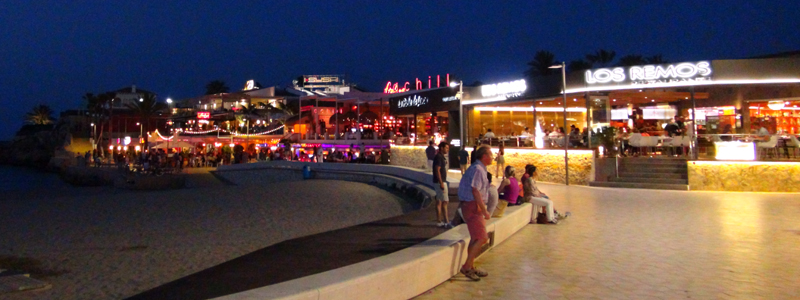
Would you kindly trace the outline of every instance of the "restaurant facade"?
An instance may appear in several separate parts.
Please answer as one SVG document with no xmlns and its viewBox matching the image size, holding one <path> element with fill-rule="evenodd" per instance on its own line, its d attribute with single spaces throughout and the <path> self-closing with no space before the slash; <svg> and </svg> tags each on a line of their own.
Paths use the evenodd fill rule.
<svg viewBox="0 0 800 300">
<path fill-rule="evenodd" d="M 482 86 L 480 92 L 466 93 L 462 102 L 466 145 L 471 148 L 480 143 L 503 144 L 512 156 L 525 154 L 524 161 L 539 161 L 541 165 L 555 167 L 556 159 L 541 159 L 530 156 L 558 156 L 562 165 L 565 151 L 569 154 L 569 178 L 572 183 L 585 184 L 616 175 L 598 172 L 599 166 L 594 163 L 605 158 L 630 155 L 669 158 L 682 158 L 689 161 L 689 189 L 732 189 L 735 184 L 715 182 L 711 179 L 749 172 L 754 174 L 765 165 L 791 170 L 786 177 L 797 184 L 799 174 L 796 138 L 800 131 L 800 57 L 698 61 L 669 64 L 602 68 L 567 74 L 562 84 L 561 73 L 526 81 L 518 80 Z M 633 145 L 627 141 L 631 134 L 653 137 L 654 145 Z M 567 182 L 563 166 L 553 174 L 542 181 Z M 670 123 L 679 123 L 681 130 L 678 135 L 668 132 Z M 607 128 L 615 128 L 614 135 L 609 138 Z M 769 184 L 760 178 L 752 181 Z M 491 128 L 491 138 L 485 138 Z"/>
</svg>

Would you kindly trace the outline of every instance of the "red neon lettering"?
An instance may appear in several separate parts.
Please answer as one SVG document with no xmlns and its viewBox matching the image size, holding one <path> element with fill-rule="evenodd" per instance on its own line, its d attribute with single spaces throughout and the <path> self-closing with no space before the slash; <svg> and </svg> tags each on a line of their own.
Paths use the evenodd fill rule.
<svg viewBox="0 0 800 300">
<path fill-rule="evenodd" d="M 418 90 L 422 89 L 422 82 L 417 78 L 416 77 L 415 88 L 416 89 Z"/>
<path fill-rule="evenodd" d="M 395 83 L 392 86 L 392 82 L 387 82 L 387 84 L 384 90 L 384 92 L 389 94 L 396 93 L 400 93 L 405 92 L 410 90 L 408 87 L 410 83 L 408 82 L 407 81 L 403 87 L 399 87 L 399 83 Z"/>
<path fill-rule="evenodd" d="M 428 84 L 427 88 L 430 89 L 431 87 L 431 76 L 429 76 Z"/>
<path fill-rule="evenodd" d="M 440 75 L 437 75 L 437 88 L 441 87 L 440 86 Z"/>
</svg>

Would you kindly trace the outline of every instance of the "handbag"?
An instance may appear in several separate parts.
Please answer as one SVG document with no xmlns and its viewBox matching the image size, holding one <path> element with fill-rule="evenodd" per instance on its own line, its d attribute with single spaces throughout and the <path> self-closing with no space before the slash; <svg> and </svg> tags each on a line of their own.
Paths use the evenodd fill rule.
<svg viewBox="0 0 800 300">
<path fill-rule="evenodd" d="M 548 223 L 547 214 L 542 212 L 538 212 L 537 217 L 537 223 L 540 224 L 544 224 Z"/>
</svg>

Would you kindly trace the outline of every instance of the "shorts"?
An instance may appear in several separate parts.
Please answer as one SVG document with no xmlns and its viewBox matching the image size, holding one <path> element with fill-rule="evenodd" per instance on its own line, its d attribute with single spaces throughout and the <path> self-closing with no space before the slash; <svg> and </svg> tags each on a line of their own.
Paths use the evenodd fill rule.
<svg viewBox="0 0 800 300">
<path fill-rule="evenodd" d="M 480 239 L 488 240 L 488 235 L 485 224 L 486 220 L 482 214 L 478 212 L 478 205 L 476 201 L 461 201 L 461 207 L 464 220 L 467 225 L 470 235 L 471 239 L 475 240 Z"/>
<path fill-rule="evenodd" d="M 445 190 L 442 190 L 439 184 L 434 184 L 434 189 L 436 193 L 435 198 L 437 201 L 444 202 L 449 202 L 449 196 L 448 194 L 449 186 L 447 182 L 445 182 Z"/>
<path fill-rule="evenodd" d="M 461 172 L 464 173 L 466 172 L 467 168 L 467 164 L 461 164 L 460 167 Z"/>
</svg>

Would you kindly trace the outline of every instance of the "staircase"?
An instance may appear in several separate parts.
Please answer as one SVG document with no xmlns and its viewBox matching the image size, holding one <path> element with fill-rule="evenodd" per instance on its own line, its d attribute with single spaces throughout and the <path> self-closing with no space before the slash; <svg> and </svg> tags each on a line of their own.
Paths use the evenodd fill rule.
<svg viewBox="0 0 800 300">
<path fill-rule="evenodd" d="M 665 158 L 619 158 L 619 178 L 612 173 L 608 176 L 608 181 L 596 181 L 590 182 L 590 186 L 605 187 L 628 188 L 671 190 L 688 190 L 688 182 L 687 159 Z"/>
</svg>

